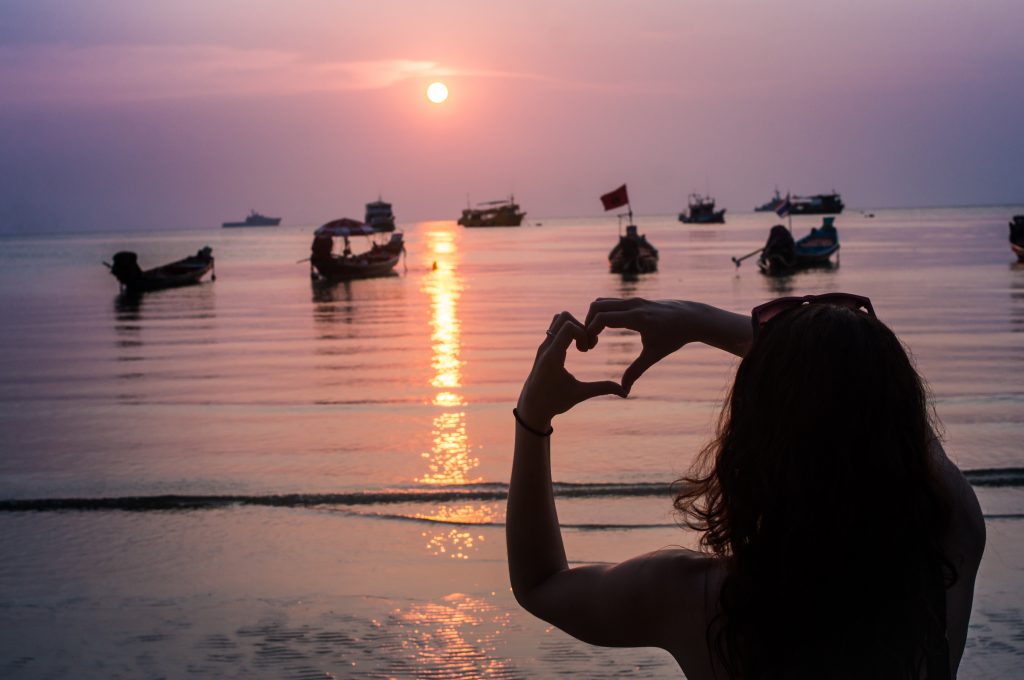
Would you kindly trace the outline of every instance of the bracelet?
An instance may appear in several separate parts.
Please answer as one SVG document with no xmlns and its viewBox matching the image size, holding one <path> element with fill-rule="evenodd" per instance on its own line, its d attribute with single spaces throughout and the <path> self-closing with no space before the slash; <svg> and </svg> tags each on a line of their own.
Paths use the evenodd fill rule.
<svg viewBox="0 0 1024 680">
<path fill-rule="evenodd" d="M 549 437 L 553 432 L 553 427 L 549 426 L 546 432 L 538 430 L 530 426 L 520 416 L 516 408 L 513 408 L 512 412 L 517 423 L 529 432 L 539 437 Z"/>
</svg>

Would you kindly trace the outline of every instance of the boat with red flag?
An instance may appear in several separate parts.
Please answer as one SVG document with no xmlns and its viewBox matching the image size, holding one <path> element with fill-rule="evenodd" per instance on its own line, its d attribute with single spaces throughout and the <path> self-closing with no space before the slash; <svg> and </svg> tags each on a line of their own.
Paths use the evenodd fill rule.
<svg viewBox="0 0 1024 680">
<path fill-rule="evenodd" d="M 626 185 L 624 184 L 618 188 L 601 196 L 601 201 L 605 211 L 627 206 L 627 212 L 618 215 L 620 232 L 619 240 L 608 254 L 610 272 L 629 276 L 657 271 L 659 256 L 657 249 L 648 241 L 645 235 L 639 234 L 637 226 L 633 222 L 633 215 Z M 623 216 L 628 218 L 625 234 L 621 233 Z"/>
</svg>

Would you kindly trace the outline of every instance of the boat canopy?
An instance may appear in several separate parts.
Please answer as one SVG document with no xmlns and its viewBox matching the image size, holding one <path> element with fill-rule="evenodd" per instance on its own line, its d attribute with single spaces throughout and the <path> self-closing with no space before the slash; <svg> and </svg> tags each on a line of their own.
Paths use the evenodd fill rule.
<svg viewBox="0 0 1024 680">
<path fill-rule="evenodd" d="M 327 223 L 318 228 L 315 232 L 316 236 L 346 237 L 356 235 L 361 235 L 370 236 L 376 233 L 372 227 L 357 220 L 346 218 L 341 218 Z"/>
</svg>

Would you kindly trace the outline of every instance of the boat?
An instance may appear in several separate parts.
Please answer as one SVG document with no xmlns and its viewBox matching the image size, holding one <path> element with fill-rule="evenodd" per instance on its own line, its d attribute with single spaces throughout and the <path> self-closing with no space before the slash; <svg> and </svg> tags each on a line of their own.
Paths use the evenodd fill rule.
<svg viewBox="0 0 1024 680">
<path fill-rule="evenodd" d="M 377 233 L 370 225 L 348 218 L 341 218 L 324 224 L 315 231 L 309 260 L 311 265 L 311 277 L 335 281 L 387 276 L 393 274 L 395 267 L 405 250 L 402 232 L 392 232 L 389 240 L 383 243 L 372 242 L 370 250 L 358 254 L 352 252 L 349 237 L 354 236 L 372 237 Z M 337 236 L 344 239 L 344 247 L 340 255 L 333 252 L 334 240 Z"/>
<path fill-rule="evenodd" d="M 777 187 L 776 187 L 773 199 L 759 206 L 754 208 L 754 212 L 774 212 L 778 206 L 782 203 L 783 199 Z"/>
<path fill-rule="evenodd" d="M 1011 247 L 1020 262 L 1024 262 L 1024 215 L 1015 215 L 1009 224 L 1010 230 L 1010 234 L 1009 239 Z"/>
<path fill-rule="evenodd" d="M 395 229 L 395 218 L 391 204 L 382 200 L 379 196 L 377 201 L 366 204 L 365 223 L 371 226 L 375 232 L 393 232 Z"/>
<path fill-rule="evenodd" d="M 646 236 L 638 234 L 637 226 L 631 224 L 626 227 L 626 235 L 620 235 L 618 243 L 613 247 L 608 256 L 611 273 L 624 274 L 628 275 L 655 272 L 657 270 L 659 255 L 657 249 L 647 241 Z"/>
<path fill-rule="evenodd" d="M 214 270 L 214 260 L 211 247 L 207 246 L 199 250 L 195 255 L 148 270 L 143 270 L 139 267 L 137 253 L 129 251 L 117 252 L 112 259 L 114 264 L 104 263 L 118 280 L 123 291 L 134 293 L 147 292 L 176 287 L 198 284 L 204 275 Z M 215 272 L 211 275 L 211 280 L 216 280 Z"/>
<path fill-rule="evenodd" d="M 462 211 L 462 215 L 457 222 L 464 227 L 501 227 L 520 226 L 526 213 L 521 211 L 520 206 L 515 203 L 514 196 L 511 196 L 507 199 L 479 203 L 477 208 L 468 207 Z"/>
<path fill-rule="evenodd" d="M 281 217 L 269 217 L 261 214 L 254 210 L 250 210 L 250 213 L 244 221 L 236 222 L 226 222 L 222 223 L 222 228 L 247 227 L 265 227 L 278 226 L 281 221 Z"/>
<path fill-rule="evenodd" d="M 785 226 L 779 225 L 772 227 L 767 241 L 759 257 L 758 265 L 763 274 L 770 275 L 785 275 L 803 269 L 830 265 L 830 257 L 840 249 L 838 232 L 834 224 L 834 217 L 824 217 L 821 227 L 812 229 L 808 235 L 794 242 L 791 234 Z"/>
<path fill-rule="evenodd" d="M 845 206 L 839 194 L 833 191 L 829 194 L 821 194 L 810 196 L 794 196 L 790 198 L 790 212 L 794 215 L 814 215 L 841 214 Z"/>
<path fill-rule="evenodd" d="M 690 195 L 688 203 L 688 213 L 680 213 L 678 219 L 684 223 L 702 224 L 725 223 L 724 219 L 725 209 L 715 211 L 715 199 L 709 196 L 705 197 L 695 193 Z"/>
</svg>

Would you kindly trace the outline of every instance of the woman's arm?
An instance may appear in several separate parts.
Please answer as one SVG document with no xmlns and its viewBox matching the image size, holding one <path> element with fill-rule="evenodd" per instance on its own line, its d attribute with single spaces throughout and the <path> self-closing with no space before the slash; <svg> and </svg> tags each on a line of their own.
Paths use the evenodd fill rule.
<svg viewBox="0 0 1024 680">
<path fill-rule="evenodd" d="M 574 339 L 580 347 L 590 347 L 583 325 L 564 312 L 553 320 L 552 333 L 542 344 L 518 402 L 514 460 L 507 507 L 506 534 L 511 585 L 516 599 L 526 610 L 589 643 L 617 646 L 658 646 L 669 649 L 679 658 L 692 658 L 703 652 L 705 571 L 713 560 L 688 550 L 663 550 L 613 565 L 596 565 L 568 568 L 554 501 L 551 478 L 550 437 L 545 435 L 554 416 L 591 397 L 606 394 L 626 395 L 615 382 L 580 383 L 564 369 L 566 351 Z"/>
<path fill-rule="evenodd" d="M 689 342 L 701 342 L 742 357 L 746 354 L 752 339 L 752 328 L 749 315 L 741 315 L 698 302 L 676 300 L 650 301 L 638 298 L 630 299 L 599 298 L 591 304 L 585 321 L 590 342 L 588 349 L 596 345 L 599 333 L 606 327 L 630 329 L 640 333 L 643 347 L 640 355 L 624 373 L 622 381 L 623 388 L 628 392 L 636 380 L 650 367 Z"/>
</svg>

